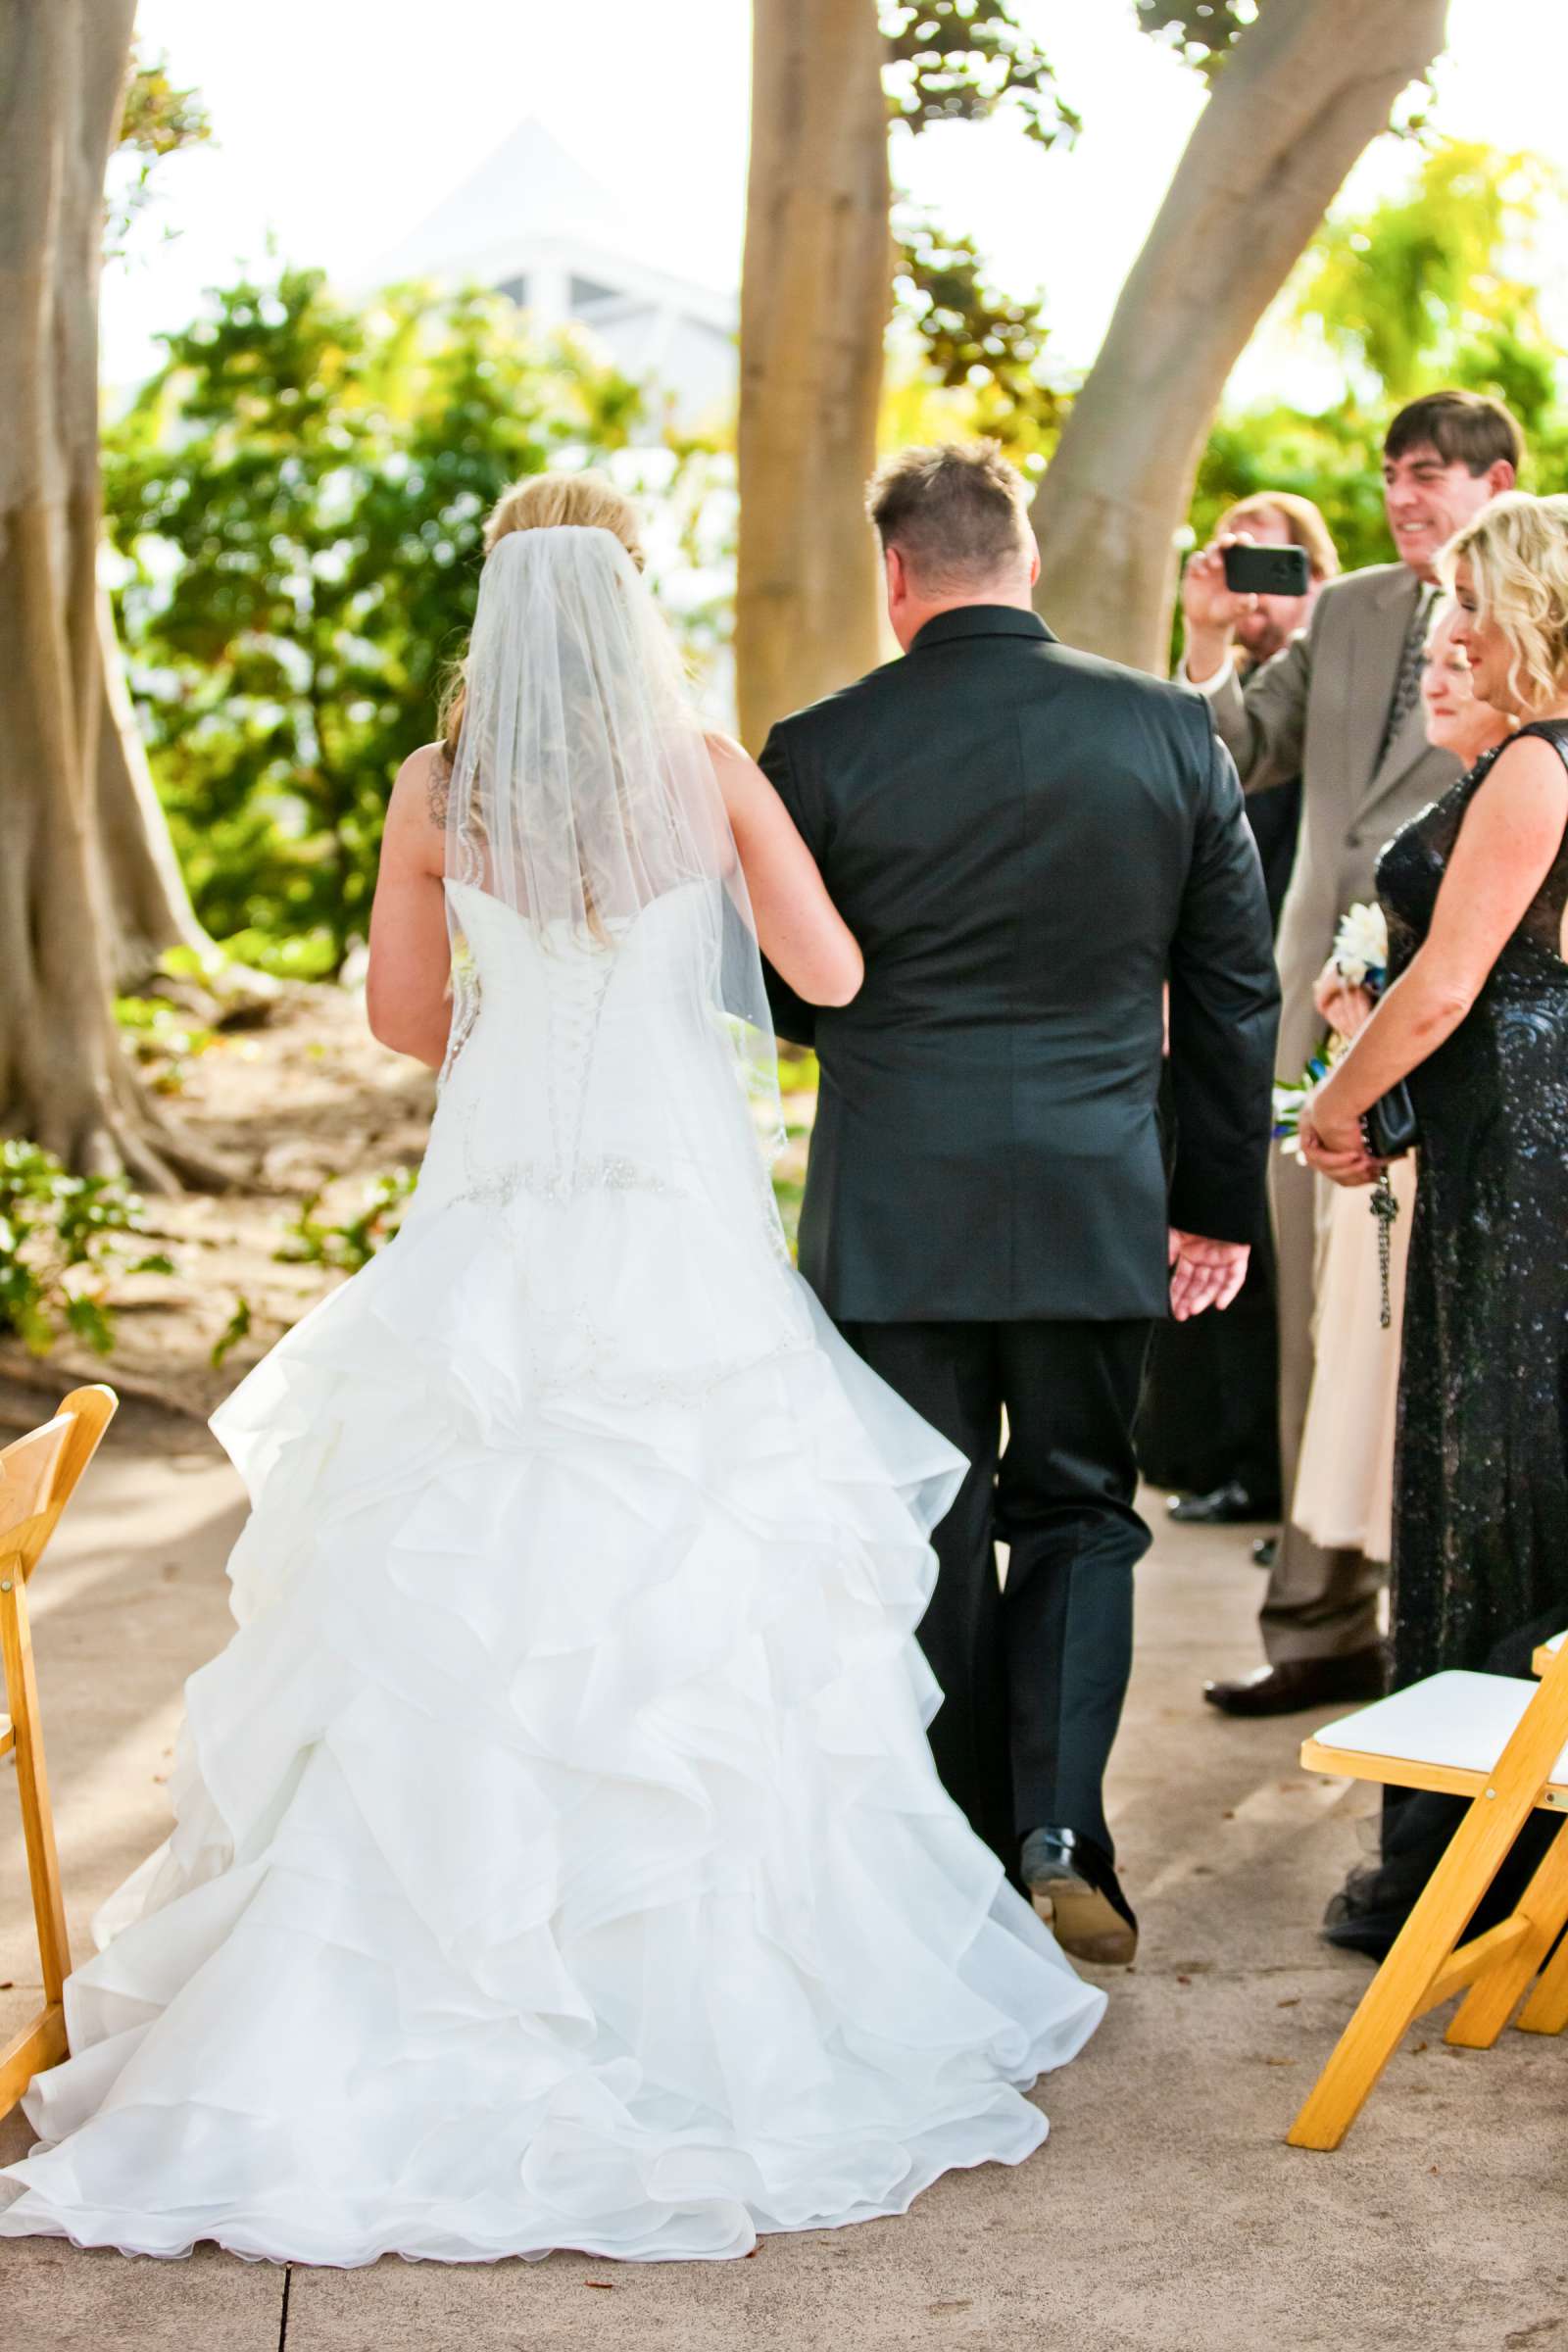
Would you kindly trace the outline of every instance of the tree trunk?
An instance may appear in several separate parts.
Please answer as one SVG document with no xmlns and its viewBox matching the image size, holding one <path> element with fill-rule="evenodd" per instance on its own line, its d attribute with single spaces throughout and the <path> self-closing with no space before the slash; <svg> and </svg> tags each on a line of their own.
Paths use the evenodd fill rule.
<svg viewBox="0 0 1568 2352">
<path fill-rule="evenodd" d="M 98 449 L 97 314 L 105 164 L 119 129 L 135 0 L 9 0 L 0 14 L 0 413 L 7 424 L 0 446 L 0 962 L 7 978 L 0 1009 L 0 1132 L 29 1135 L 80 1170 L 124 1164 L 142 1182 L 167 1186 L 175 1172 L 213 1175 L 144 1099 L 122 1050 L 113 1015 L 105 854 L 97 826 L 105 685 L 96 570 L 101 514 Z"/>
<path fill-rule="evenodd" d="M 115 987 L 129 990 L 153 973 L 163 953 L 174 947 L 190 948 L 206 961 L 215 956 L 214 944 L 199 923 L 186 890 L 135 719 L 107 594 L 100 590 L 97 612 L 101 693 L 96 762 L 96 816 L 108 926 L 106 960 Z"/>
<path fill-rule="evenodd" d="M 891 288 L 890 186 L 882 40 L 875 0 L 755 0 L 752 135 L 742 298 L 739 439 L 740 517 L 736 640 L 740 724 L 745 742 L 756 750 L 775 718 L 858 675 L 879 660 L 876 553 L 861 500 L 872 466 Z"/>
<path fill-rule="evenodd" d="M 1358 156 L 1385 127 L 1399 92 L 1428 69 L 1444 46 L 1447 0 L 1269 0 L 1227 59 L 1114 312 L 1108 332 L 1034 504 L 1044 565 L 1036 602 L 1049 621 L 1071 644 L 1164 674 L 1176 572 L 1176 533 L 1186 517 L 1199 459 L 1230 371 Z"/>
</svg>

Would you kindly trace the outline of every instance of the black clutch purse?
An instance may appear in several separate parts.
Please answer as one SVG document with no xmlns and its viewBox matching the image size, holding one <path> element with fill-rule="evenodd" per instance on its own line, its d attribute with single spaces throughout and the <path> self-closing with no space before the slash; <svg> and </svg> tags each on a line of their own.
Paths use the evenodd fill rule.
<svg viewBox="0 0 1568 2352">
<path fill-rule="evenodd" d="M 1369 1155 L 1383 1162 L 1405 1156 L 1418 1143 L 1418 1127 L 1414 1107 L 1406 1082 L 1400 1080 L 1370 1105 L 1361 1118 L 1362 1135 Z"/>
</svg>

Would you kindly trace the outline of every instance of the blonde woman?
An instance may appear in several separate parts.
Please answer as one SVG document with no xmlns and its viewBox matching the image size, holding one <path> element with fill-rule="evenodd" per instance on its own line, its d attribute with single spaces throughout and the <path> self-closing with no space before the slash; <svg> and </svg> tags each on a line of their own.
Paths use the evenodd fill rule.
<svg viewBox="0 0 1568 2352">
<path fill-rule="evenodd" d="M 1377 1226 L 1359 1190 L 1327 1187 L 1317 1279 L 1314 1338 L 1316 1368 L 1303 1434 L 1291 1518 L 1315 1544 L 1354 1548 L 1373 1561 L 1388 1561 L 1392 1544 L 1393 1470 L 1405 1272 L 1417 1171 L 1414 1157 L 1393 1162 L 1388 1177 L 1400 1209 L 1390 1234 L 1390 1325 L 1381 1325 Z M 1477 697 L 1467 658 L 1455 640 L 1459 609 L 1445 605 L 1428 639 L 1421 688 L 1428 742 L 1458 757 L 1468 773 L 1478 760 L 1507 740 L 1515 721 Z M 1364 988 L 1348 988 L 1332 959 L 1321 974 L 1315 995 L 1319 1010 L 1339 1036 L 1353 1039 L 1371 1016 L 1374 1001 Z"/>
<path fill-rule="evenodd" d="M 238 1389 L 216 1425 L 250 1485 L 254 1511 L 231 1563 L 237 1635 L 188 1685 L 172 1842 L 122 1891 L 116 1934 L 67 1987 L 72 2059 L 36 2080 L 25 2104 L 44 2144 L 0 2179 L 0 2230 L 172 2256 L 209 2239 L 246 2257 L 352 2266 L 388 2254 L 459 2262 L 574 2249 L 636 2260 L 745 2256 L 759 2235 L 901 2212 L 944 2169 L 1029 2155 L 1048 2129 L 1027 2088 L 1080 2047 L 1104 2008 L 941 1788 L 922 1728 L 937 1696 L 912 1636 L 935 1577 L 928 1540 L 966 1464 L 833 1333 L 789 1263 L 753 1126 L 779 1112 L 759 944 L 805 1000 L 847 1004 L 862 959 L 775 791 L 739 750 L 705 737 L 641 571 L 635 514 L 607 482 L 547 475 L 509 494 L 491 517 L 460 726 L 405 762 L 392 797 L 372 925 L 368 1011 L 381 1039 L 445 1069 L 417 1196 L 396 1243 L 308 1317 Z"/>
<path fill-rule="evenodd" d="M 1394 1511 L 1393 1676 L 1396 1688 L 1442 1668 L 1484 1668 L 1496 1642 L 1544 1611 L 1568 1613 L 1568 499 L 1502 496 L 1448 543 L 1442 573 L 1460 610 L 1452 640 L 1468 659 L 1475 694 L 1522 723 L 1383 851 L 1377 877 L 1391 932 L 1391 986 L 1310 1105 L 1302 1134 L 1308 1160 L 1343 1186 L 1367 1185 L 1377 1173 L 1363 1147 L 1361 1114 L 1397 1080 L 1408 1078 L 1420 1132 L 1419 1174 L 1407 1281 Z"/>
</svg>

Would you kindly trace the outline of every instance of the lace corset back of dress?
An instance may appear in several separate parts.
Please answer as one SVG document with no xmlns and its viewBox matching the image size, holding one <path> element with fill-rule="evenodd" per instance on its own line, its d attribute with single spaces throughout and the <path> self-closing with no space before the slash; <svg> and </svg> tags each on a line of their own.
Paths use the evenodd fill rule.
<svg viewBox="0 0 1568 2352">
<path fill-rule="evenodd" d="M 714 884 L 692 883 L 658 897 L 631 923 L 614 926 L 606 941 L 572 936 L 564 926 L 543 935 L 507 904 L 470 885 L 448 884 L 472 972 L 477 1014 L 446 1073 L 427 1170 L 448 1168 L 453 1189 L 503 1204 L 518 1191 L 559 1200 L 599 1188 L 710 1192 L 728 1165 L 760 1165 L 731 1049 L 711 1018 L 711 981 L 704 966 L 712 935 Z"/>
<path fill-rule="evenodd" d="M 1388 914 L 1392 972 L 1396 976 L 1427 935 L 1439 892 L 1470 803 L 1507 745 L 1485 755 L 1460 782 L 1389 843 L 1378 864 L 1378 892 Z M 1568 965 L 1563 956 L 1563 924 L 1568 906 L 1568 832 L 1566 828 L 1555 858 L 1521 921 L 1498 957 L 1488 986 L 1500 991 L 1568 988 Z M 1519 731 L 1549 741 L 1568 766 L 1568 719 L 1537 721 Z"/>
</svg>

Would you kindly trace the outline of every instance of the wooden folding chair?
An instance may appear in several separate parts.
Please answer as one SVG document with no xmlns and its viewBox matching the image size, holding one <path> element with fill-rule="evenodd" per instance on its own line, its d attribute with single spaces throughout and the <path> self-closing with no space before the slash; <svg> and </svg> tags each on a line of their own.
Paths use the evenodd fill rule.
<svg viewBox="0 0 1568 2352">
<path fill-rule="evenodd" d="M 96 1384 L 69 1394 L 54 1418 L 0 1451 L 0 1651 L 3 1655 L 6 1713 L 0 1713 L 0 1758 L 14 1754 L 42 1974 L 44 2006 L 0 2051 L 0 2118 L 14 2108 L 35 2073 L 59 2062 L 68 2052 L 62 1993 L 71 1963 L 46 1775 L 26 1603 L 26 1585 L 119 1403 L 113 1390 Z"/>
<path fill-rule="evenodd" d="M 1552 1952 L 1568 1917 L 1568 1836 L 1556 1834 L 1513 1914 L 1461 1944 L 1463 1930 L 1533 1810 L 1568 1811 L 1568 1649 L 1545 1649 L 1541 1682 L 1476 1673 L 1441 1673 L 1330 1725 L 1302 1745 L 1301 1763 L 1313 1772 L 1471 1797 L 1469 1809 L 1288 2134 L 1291 2144 L 1323 2150 L 1338 2147 L 1409 2024 L 1458 1991 L 1468 1991 L 1446 2033 L 1447 2042 L 1481 2049 L 1492 2046 L 1528 1991 L 1518 2025 L 1524 2031 L 1557 2034 L 1568 2022 L 1568 1937 Z"/>
</svg>

